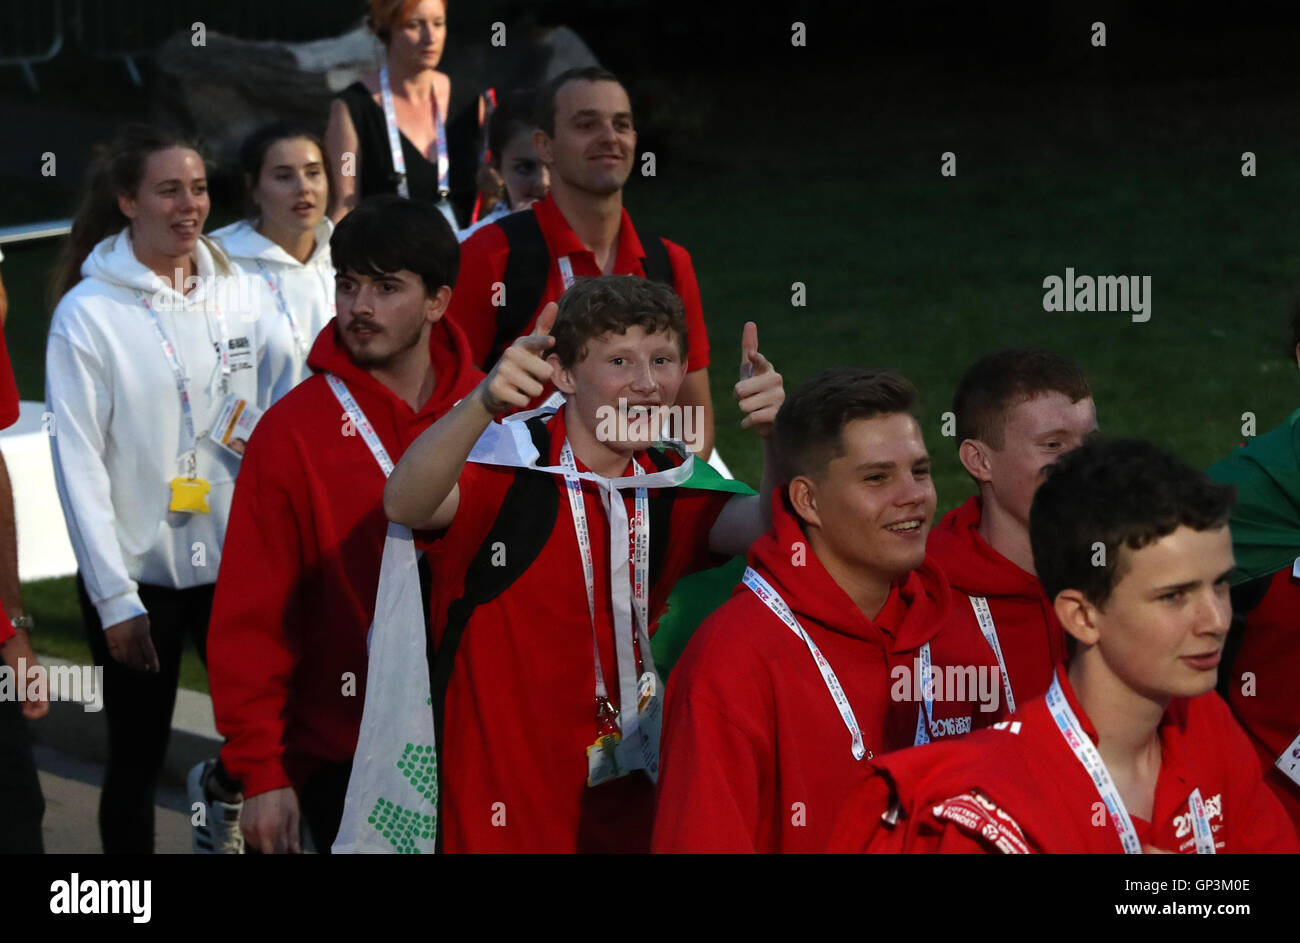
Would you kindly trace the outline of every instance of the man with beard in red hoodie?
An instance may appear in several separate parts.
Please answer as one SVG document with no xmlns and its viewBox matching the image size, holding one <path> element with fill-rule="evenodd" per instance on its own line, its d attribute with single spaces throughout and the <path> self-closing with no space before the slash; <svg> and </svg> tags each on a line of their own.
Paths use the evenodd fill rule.
<svg viewBox="0 0 1300 943">
<path fill-rule="evenodd" d="M 824 852 L 842 801 L 865 774 L 864 760 L 931 738 L 963 733 L 997 720 L 1001 685 L 997 665 L 978 633 L 945 626 L 951 597 L 944 576 L 925 559 L 925 542 L 936 504 L 929 457 L 913 409 L 916 391 L 906 379 L 892 373 L 841 367 L 815 376 L 789 398 L 777 416 L 772 441 L 784 484 L 772 494 L 773 527 L 751 547 L 743 584 L 699 629 L 669 680 L 653 849 L 658 852 Z M 921 678 L 936 682 L 928 692 Z"/>
<path fill-rule="evenodd" d="M 367 646 L 388 522 L 383 507 L 383 488 L 395 462 L 414 439 L 477 385 L 483 375 L 472 366 L 466 339 L 444 316 L 456 278 L 459 244 L 439 211 L 416 201 L 380 195 L 363 202 L 336 227 L 330 243 L 336 278 L 337 318 L 317 336 L 307 363 L 316 372 L 267 411 L 249 441 L 236 488 L 207 642 L 211 690 L 218 729 L 227 738 L 215 776 L 207 776 L 208 795 L 224 798 L 221 811 L 236 810 L 240 783 L 244 796 L 240 825 L 249 845 L 265 853 L 299 851 L 299 819 L 304 817 L 316 849 L 326 854 L 338 829 L 365 698 Z"/>
<path fill-rule="evenodd" d="M 953 615 L 981 633 L 1004 667 L 1005 697 L 1009 709 L 1047 691 L 1055 666 L 1065 660 L 1065 635 L 1035 573 L 1029 541 L 1029 509 L 1045 468 L 1097 428 L 1096 412 L 1088 380 L 1077 364 L 1051 351 L 1039 349 L 1009 349 L 987 355 L 970 367 L 959 382 L 953 405 L 961 462 L 978 486 L 980 493 L 945 515 L 930 534 L 927 550 L 954 588 Z"/>
<path fill-rule="evenodd" d="M 873 776 L 847 801 L 830 846 L 833 851 L 1035 853 L 1300 853 L 1300 842 L 1278 800 L 1266 786 L 1253 747 L 1214 688 L 1231 614 L 1229 579 L 1235 565 L 1228 523 L 1234 493 L 1147 442 L 1091 440 L 1056 463 L 1034 499 L 1030 533 L 1037 571 L 1071 640 L 1070 663 L 1057 669 L 1046 695 L 1024 703 L 1011 720 L 957 741 L 902 751 L 873 763 Z"/>
</svg>

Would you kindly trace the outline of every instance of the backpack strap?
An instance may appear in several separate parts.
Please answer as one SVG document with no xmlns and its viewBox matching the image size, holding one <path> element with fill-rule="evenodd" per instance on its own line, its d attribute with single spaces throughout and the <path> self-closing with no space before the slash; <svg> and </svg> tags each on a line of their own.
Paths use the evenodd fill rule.
<svg viewBox="0 0 1300 943">
<path fill-rule="evenodd" d="M 534 212 L 530 210 L 507 215 L 496 223 L 505 233 L 509 248 L 503 279 L 505 290 L 502 304 L 497 310 L 496 333 L 488 355 L 482 366 L 488 370 L 497 362 L 506 348 L 521 335 L 538 308 L 545 291 L 551 264 L 550 253 Z"/>
<path fill-rule="evenodd" d="M 502 304 L 497 310 L 496 333 L 487 357 L 481 366 L 487 370 L 498 361 L 504 350 L 520 336 L 538 310 L 549 278 L 551 262 L 550 253 L 534 212 L 526 211 L 507 215 L 496 223 L 504 232 L 509 248 L 503 279 L 505 290 Z M 652 234 L 639 234 L 645 255 L 644 268 L 647 279 L 670 286 L 674 286 L 674 273 L 665 240 Z"/>
<path fill-rule="evenodd" d="M 448 606 L 447 621 L 440 644 L 435 651 L 432 646 L 431 625 L 427 625 L 431 700 L 438 757 L 439 799 L 439 824 L 435 850 L 442 851 L 441 800 L 444 779 L 442 757 L 446 694 L 457 651 L 466 628 L 476 608 L 495 599 L 519 578 L 537 558 L 553 532 L 559 509 L 560 494 L 551 475 L 520 470 L 514 477 L 492 526 L 472 559 L 466 574 L 463 594 Z M 527 425 L 540 455 L 549 455 L 549 435 L 543 416 L 527 420 Z M 494 565 L 497 544 L 507 547 L 503 565 Z M 430 586 L 423 586 L 428 564 L 422 560 L 422 588 L 428 601 Z M 431 617 L 430 602 L 425 603 L 426 621 Z"/>
</svg>

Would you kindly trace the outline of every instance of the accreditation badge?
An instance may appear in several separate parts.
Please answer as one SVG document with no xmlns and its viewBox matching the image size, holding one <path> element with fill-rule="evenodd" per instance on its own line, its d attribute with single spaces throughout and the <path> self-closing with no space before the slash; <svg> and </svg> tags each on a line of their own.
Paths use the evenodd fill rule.
<svg viewBox="0 0 1300 943">
<path fill-rule="evenodd" d="M 652 672 L 644 672 L 638 683 L 638 726 L 635 734 L 622 740 L 617 746 L 617 758 L 620 769 L 625 773 L 640 769 L 645 770 L 652 782 L 657 782 L 659 759 L 659 749 L 662 726 L 662 698 L 657 679 Z"/>
<path fill-rule="evenodd" d="M 1298 735 L 1288 746 L 1275 762 L 1276 767 L 1293 782 L 1300 786 L 1300 735 Z"/>
<path fill-rule="evenodd" d="M 617 733 L 599 737 L 587 750 L 588 770 L 587 787 L 595 787 L 607 781 L 617 778 L 621 775 L 616 758 L 617 747 L 621 738 Z"/>
<path fill-rule="evenodd" d="M 206 479 L 177 477 L 170 480 L 171 498 L 168 511 L 188 513 L 211 513 L 207 498 L 211 488 L 210 484 Z"/>
<path fill-rule="evenodd" d="M 232 394 L 226 396 L 213 422 L 209 438 L 226 452 L 238 458 L 242 458 L 249 438 L 256 424 L 261 417 L 262 412 L 243 399 Z"/>
</svg>

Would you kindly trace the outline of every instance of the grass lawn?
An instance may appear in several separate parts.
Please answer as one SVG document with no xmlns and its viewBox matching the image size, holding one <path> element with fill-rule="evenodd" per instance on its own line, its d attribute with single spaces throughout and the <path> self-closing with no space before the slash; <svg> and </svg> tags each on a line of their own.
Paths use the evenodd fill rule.
<svg viewBox="0 0 1300 943">
<path fill-rule="evenodd" d="M 693 254 L 710 329 L 719 447 L 737 475 L 757 484 L 761 453 L 753 437 L 740 430 L 732 393 L 744 320 L 758 321 L 761 348 L 793 387 L 822 367 L 843 364 L 893 366 L 908 374 L 922 390 L 926 436 L 934 456 L 941 512 L 961 502 L 972 490 L 940 425 L 960 373 L 975 357 L 1004 345 L 1046 345 L 1078 358 L 1093 379 L 1101 424 L 1109 432 L 1150 438 L 1203 467 L 1241 442 L 1243 413 L 1253 413 L 1260 433 L 1280 422 L 1297 403 L 1295 367 L 1284 355 L 1286 303 L 1300 272 L 1300 241 L 1294 228 L 1300 197 L 1299 133 L 1285 88 L 1176 83 L 1119 89 L 1103 82 L 1042 84 L 1010 78 L 999 84 L 927 82 L 898 71 L 778 81 L 761 77 L 707 84 L 696 105 L 709 113 L 708 132 L 685 150 L 659 154 L 656 177 L 633 180 L 626 200 L 639 226 L 682 242 Z M 39 297 L 53 250 L 47 245 L 9 251 L 2 270 L 13 301 L 7 335 L 23 397 L 41 399 L 43 342 L 49 316 Z M 1124 313 L 1050 313 L 1043 311 L 1043 279 L 1069 267 L 1079 274 L 1149 274 L 1152 284 L 1151 319 L 1137 324 Z M 70 580 L 26 586 L 29 607 L 39 620 L 38 646 L 70 658 L 85 658 Z M 955 153 L 957 176 L 940 176 L 940 154 Z M 202 670 L 196 660 L 186 666 L 185 684 L 202 687 Z M 1242 177 L 1242 152 L 1256 154 L 1259 175 Z M 791 306 L 793 282 L 806 285 L 806 307 Z M 827 87 L 853 94 L 824 96 Z"/>
</svg>

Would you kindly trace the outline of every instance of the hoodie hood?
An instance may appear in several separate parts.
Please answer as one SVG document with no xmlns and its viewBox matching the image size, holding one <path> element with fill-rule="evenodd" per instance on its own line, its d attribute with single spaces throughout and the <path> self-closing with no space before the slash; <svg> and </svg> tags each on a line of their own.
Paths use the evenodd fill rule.
<svg viewBox="0 0 1300 943">
<path fill-rule="evenodd" d="M 837 633 L 881 644 L 893 664 L 896 652 L 900 663 L 908 663 L 913 651 L 936 636 L 944 624 L 952 599 L 946 579 L 929 558 L 892 587 L 890 596 L 875 620 L 868 619 L 826 570 L 809 545 L 796 514 L 788 508 L 783 487 L 772 494 L 772 528 L 752 544 L 748 557 L 749 564 L 769 581 L 801 621 L 807 619 Z M 749 591 L 742 586 L 737 591 Z"/>
<path fill-rule="evenodd" d="M 216 242 L 201 234 L 194 248 L 198 284 L 194 291 L 186 295 L 176 292 L 169 282 L 144 265 L 135 255 L 129 227 L 98 243 L 82 264 L 81 276 L 134 291 L 142 291 L 159 302 L 158 306 L 191 307 L 208 297 L 215 289 L 213 276 L 229 276 L 235 273 L 228 256 Z"/>
<path fill-rule="evenodd" d="M 298 269 L 329 261 L 330 255 L 329 243 L 334 226 L 327 216 L 315 228 L 314 232 L 316 244 L 312 254 L 305 262 L 299 262 L 275 242 L 257 231 L 253 220 L 242 220 L 215 231 L 212 235 L 233 260 L 261 261 L 269 266 L 285 266 Z"/>
<path fill-rule="evenodd" d="M 980 535 L 981 505 L 979 496 L 973 496 L 964 503 L 944 516 L 928 537 L 927 550 L 941 568 L 953 588 L 971 595 L 991 597 L 1022 597 L 1036 601 L 1042 599 L 1043 591 L 1039 580 L 999 553 Z"/>
<path fill-rule="evenodd" d="M 453 403 L 471 391 L 484 376 L 472 363 L 468 341 L 463 331 L 453 322 L 443 316 L 432 326 L 429 341 L 430 353 L 435 374 L 435 389 L 420 413 L 431 411 L 439 415 L 446 410 L 445 404 Z M 308 367 L 315 373 L 329 372 L 338 376 L 354 389 L 364 389 L 381 398 L 397 400 L 394 394 L 369 372 L 358 366 L 351 360 L 347 348 L 339 341 L 336 317 L 328 323 L 317 336 L 307 360 Z"/>
</svg>

